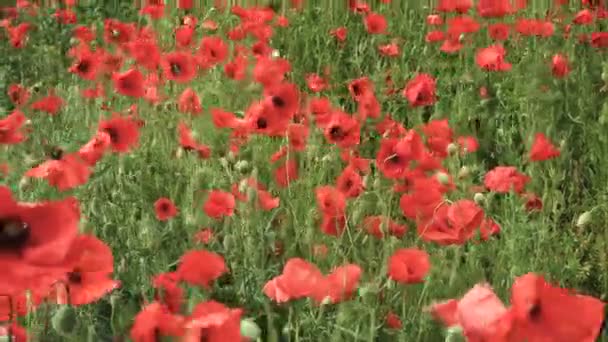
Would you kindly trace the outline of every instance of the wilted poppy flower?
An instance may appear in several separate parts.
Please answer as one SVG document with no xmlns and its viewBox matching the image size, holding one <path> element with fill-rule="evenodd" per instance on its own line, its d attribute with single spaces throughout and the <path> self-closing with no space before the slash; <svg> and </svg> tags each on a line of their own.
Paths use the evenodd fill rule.
<svg viewBox="0 0 608 342">
<path fill-rule="evenodd" d="M 99 125 L 98 131 L 108 134 L 110 138 L 111 147 L 114 152 L 124 153 L 128 152 L 138 144 L 139 140 L 139 124 L 131 117 L 122 117 L 115 113 L 111 119 L 101 121 Z"/>
<path fill-rule="evenodd" d="M 4 144 L 9 145 L 16 144 L 20 143 L 26 139 L 26 138 L 21 129 L 23 125 L 27 119 L 23 113 L 18 110 L 14 110 L 13 112 L 4 118 L 0 119 L 0 145 Z"/>
<path fill-rule="evenodd" d="M 63 106 L 65 102 L 61 97 L 51 94 L 39 100 L 32 103 L 31 108 L 37 110 L 45 112 L 51 115 L 56 115 Z"/>
<path fill-rule="evenodd" d="M 558 148 L 555 147 L 547 138 L 543 133 L 536 133 L 529 155 L 530 160 L 535 161 L 542 161 L 555 158 L 561 154 Z"/>
<path fill-rule="evenodd" d="M 145 96 L 144 82 L 144 78 L 140 71 L 136 69 L 130 69 L 122 73 L 114 73 L 112 76 L 114 87 L 117 92 L 122 95 L 127 96 L 139 98 Z"/>
<path fill-rule="evenodd" d="M 430 258 L 427 252 L 414 248 L 405 248 L 397 250 L 389 259 L 388 264 L 388 276 L 395 281 L 399 283 L 408 284 L 419 283 L 423 282 L 430 269 Z"/>
<path fill-rule="evenodd" d="M 384 16 L 380 14 L 376 13 L 370 13 L 365 16 L 364 20 L 366 29 L 368 33 L 373 34 L 380 34 L 385 33 L 388 25 L 386 20 Z"/>
<path fill-rule="evenodd" d="M 486 173 L 484 180 L 484 185 L 490 190 L 501 193 L 506 193 L 512 190 L 520 194 L 524 189 L 525 185 L 529 182 L 530 178 L 523 174 L 518 172 L 516 168 L 511 166 L 498 166 Z"/>
<path fill-rule="evenodd" d="M 174 217 L 178 212 L 177 208 L 171 200 L 167 198 L 160 198 L 154 203 L 154 207 L 157 219 L 160 221 L 165 221 L 169 219 Z"/>
<path fill-rule="evenodd" d="M 205 250 L 194 250 L 185 253 L 180 260 L 180 263 L 177 269 L 177 274 L 181 280 L 191 285 L 199 286 L 204 288 L 208 288 L 212 282 L 228 271 L 222 256 Z"/>
<path fill-rule="evenodd" d="M 189 83 L 196 75 L 196 65 L 193 56 L 186 52 L 178 51 L 166 54 L 161 61 L 161 66 L 163 69 L 165 78 L 168 80 L 172 80 L 178 83 Z"/>
<path fill-rule="evenodd" d="M 507 71 L 511 70 L 512 65 L 505 61 L 506 50 L 502 46 L 498 45 L 494 45 L 489 47 L 478 50 L 476 57 L 476 62 L 479 67 L 485 70 L 490 71 Z"/>
<path fill-rule="evenodd" d="M 422 73 L 417 75 L 416 77 L 408 82 L 402 94 L 409 102 L 412 107 L 425 106 L 433 105 L 436 101 L 436 83 L 434 78 L 427 74 Z"/>
<path fill-rule="evenodd" d="M 218 219 L 224 216 L 231 216 L 234 214 L 235 204 L 235 200 L 234 196 L 230 193 L 219 190 L 212 190 L 209 194 L 206 202 L 203 207 L 204 212 L 211 218 Z"/>
</svg>

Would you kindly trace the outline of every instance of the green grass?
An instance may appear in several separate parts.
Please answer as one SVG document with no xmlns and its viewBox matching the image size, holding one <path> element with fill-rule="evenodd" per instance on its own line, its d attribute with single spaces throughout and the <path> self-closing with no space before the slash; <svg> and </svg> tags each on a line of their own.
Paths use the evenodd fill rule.
<svg viewBox="0 0 608 342">
<path fill-rule="evenodd" d="M 145 121 L 138 148 L 126 155 L 107 155 L 96 167 L 88 184 L 62 194 L 38 179 L 21 182 L 22 175 L 37 162 L 46 159 L 44 145 L 59 146 L 73 152 L 93 135 L 100 119 L 111 113 L 100 109 L 101 100 L 84 100 L 78 93 L 87 83 L 68 73 L 64 52 L 69 45 L 69 29 L 54 26 L 51 19 L 37 18 L 36 24 L 48 26 L 53 35 L 34 32 L 25 50 L 16 51 L 4 40 L 0 41 L 0 84 L 19 83 L 41 89 L 33 97 L 44 96 L 51 86 L 67 103 L 56 117 L 25 110 L 31 122 L 29 140 L 19 145 L 0 149 L 0 162 L 9 163 L 12 172 L 0 182 L 11 187 L 20 200 L 57 199 L 73 194 L 80 200 L 83 218 L 82 231 L 92 232 L 111 247 L 115 260 L 115 276 L 123 286 L 94 304 L 76 308 L 80 325 L 71 340 L 82 341 L 94 330 L 92 341 L 110 341 L 113 336 L 127 336 L 134 317 L 145 300 L 153 300 L 152 275 L 174 270 L 182 253 L 196 246 L 192 236 L 203 227 L 212 227 L 216 237 L 206 248 L 224 256 L 231 273 L 216 283 L 211 291 L 187 288 L 188 308 L 209 297 L 233 307 L 241 307 L 264 331 L 263 341 L 442 341 L 445 332 L 423 309 L 435 300 L 460 297 L 476 283 L 488 281 L 505 302 L 514 278 L 531 271 L 543 274 L 553 282 L 604 299 L 608 296 L 608 208 L 608 107 L 602 74 L 606 70 L 605 53 L 563 38 L 559 29 L 554 37 L 513 39 L 505 43 L 513 69 L 507 73 L 486 74 L 474 64 L 474 51 L 491 43 L 484 29 L 475 35 L 474 42 L 455 55 L 446 55 L 424 41 L 426 8 L 407 3 L 376 7 L 388 19 L 390 35 L 370 36 L 365 31 L 360 17 L 342 10 L 327 11 L 311 5 L 302 12 L 286 12 L 291 26 L 276 29 L 271 45 L 293 64 L 289 79 L 305 89 L 304 75 L 330 68 L 332 89 L 322 93 L 351 113 L 357 107 L 348 95 L 347 81 L 366 75 L 375 83 L 383 113 L 390 113 L 409 128 L 421 120 L 422 111 L 411 108 L 401 95 L 382 96 L 383 83 L 387 70 L 400 90 L 418 71 L 436 76 L 439 101 L 431 110 L 431 119 L 447 118 L 456 135 L 475 135 L 480 141 L 480 151 L 463 157 L 449 157 L 443 165 L 454 176 L 465 165 L 472 173 L 448 199 L 473 198 L 465 189 L 470 185 L 482 183 L 485 172 L 497 165 L 513 165 L 533 179 L 526 189 L 541 196 L 544 206 L 540 213 L 528 213 L 517 195 L 487 194 L 486 213 L 502 226 L 502 236 L 485 243 L 443 248 L 422 241 L 416 236 L 415 223 L 404 219 L 399 209 L 399 195 L 390 191 L 392 184 L 375 171 L 366 178 L 367 192 L 348 203 L 348 232 L 337 238 L 321 234 L 314 192 L 315 187 L 333 183 L 343 167 L 337 148 L 328 145 L 320 132 L 312 127 L 307 149 L 298 155 L 300 178 L 283 190 L 275 184 L 269 158 L 286 140 L 255 136 L 236 157 L 228 154 L 228 131 L 214 129 L 208 109 L 215 107 L 240 112 L 261 95 L 261 89 L 227 79 L 217 68 L 190 84 L 201 97 L 205 111 L 199 118 L 180 114 L 170 105 L 185 87 L 177 84 L 165 88 L 169 101 L 156 107 L 137 100 L 139 116 Z M 286 259 L 299 256 L 318 265 L 324 273 L 346 262 L 359 264 L 364 271 L 359 290 L 351 302 L 320 308 L 305 300 L 277 307 L 261 291 L 266 282 L 280 273 Z M 209 218 L 201 210 L 207 189 L 230 190 L 231 185 L 252 174 L 280 199 L 280 207 L 268 212 L 259 211 L 251 203 L 239 203 L 236 216 L 218 222 Z M 402 286 L 386 280 L 386 259 L 398 248 L 415 246 L 425 249 L 431 256 L 432 268 L 425 284 Z M 357 228 L 366 215 L 386 215 L 411 227 L 403 239 L 375 240 Z M 212 158 L 204 161 L 189 153 L 179 154 L 176 127 L 181 119 L 190 125 L 200 141 L 212 147 Z M 526 159 L 533 135 L 541 131 L 562 147 L 559 159 L 531 164 Z M 51 306 L 27 317 L 26 326 L 43 341 L 62 340 L 46 323 L 57 307 Z M 170 197 L 181 211 L 178 216 L 167 222 L 156 221 L 152 204 L 160 197 Z M 549 60 L 554 53 L 569 55 L 573 72 L 564 80 L 552 79 Z M 399 36 L 403 53 L 392 59 L 380 56 L 375 46 Z M 207 9 L 201 16 L 218 21 L 221 35 L 237 22 L 235 17 Z M 170 16 L 154 24 L 168 50 L 175 18 Z M 401 331 L 390 331 L 383 326 L 387 310 L 395 311 L 404 322 Z M 339 25 L 348 27 L 348 39 L 341 49 L 327 32 Z M 361 150 L 365 157 L 374 158 L 378 139 L 365 132 L 367 142 Z M 106 102 L 115 111 L 125 111 L 133 102 L 118 95 Z M 592 210 L 592 222 L 582 230 L 574 226 L 579 214 Z M 325 259 L 312 254 L 312 245 L 325 243 L 330 251 Z M 486 86 L 496 95 L 488 100 L 479 99 L 478 87 Z M 13 110 L 7 98 L 0 100 L 1 115 Z M 529 9 L 529 17 L 544 12 L 539 6 Z M 278 241 L 285 249 L 279 256 L 272 249 Z M 248 168 L 236 169 L 238 161 L 248 161 Z M 383 288 L 383 301 L 373 290 Z"/>
</svg>

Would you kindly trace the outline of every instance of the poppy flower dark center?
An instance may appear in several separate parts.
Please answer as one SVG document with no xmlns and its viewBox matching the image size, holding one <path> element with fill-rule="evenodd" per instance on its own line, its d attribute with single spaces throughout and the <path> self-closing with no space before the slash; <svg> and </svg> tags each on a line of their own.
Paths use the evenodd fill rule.
<svg viewBox="0 0 608 342">
<path fill-rule="evenodd" d="M 74 272 L 70 272 L 67 274 L 67 278 L 69 282 L 74 284 L 78 284 L 82 283 L 82 275 L 80 271 L 76 270 L 72 271 Z"/>
<path fill-rule="evenodd" d="M 343 130 L 340 126 L 333 126 L 330 130 L 330 136 L 335 140 L 340 140 L 344 138 L 345 134 Z"/>
<path fill-rule="evenodd" d="M 256 125 L 258 129 L 263 129 L 267 128 L 268 124 L 266 119 L 264 118 L 258 118 L 256 122 Z"/>
<path fill-rule="evenodd" d="M 276 107 L 281 108 L 285 106 L 285 102 L 281 97 L 277 96 L 272 96 L 271 100 L 272 100 L 273 105 Z"/>
<path fill-rule="evenodd" d="M 160 210 L 163 212 L 168 212 L 170 209 L 170 207 L 168 203 L 162 203 L 160 206 Z M 190 148 L 191 150 L 194 148 Z"/>
<path fill-rule="evenodd" d="M 14 249 L 18 250 L 24 247 L 27 242 L 30 235 L 30 228 L 28 224 L 17 217 L 8 217 L 6 218 L 0 218 L 0 249 Z"/>
<path fill-rule="evenodd" d="M 170 62 L 170 66 L 172 74 L 177 75 L 179 75 L 181 72 L 181 66 L 177 63 L 173 63 L 175 62 L 171 63 Z"/>
<path fill-rule="evenodd" d="M 359 96 L 361 94 L 361 90 L 359 85 L 355 84 L 352 87 L 353 93 L 355 96 Z"/>
<path fill-rule="evenodd" d="M 61 148 L 55 147 L 51 150 L 50 155 L 51 159 L 56 160 L 58 160 L 62 159 L 63 155 L 63 151 Z"/>
<path fill-rule="evenodd" d="M 127 90 L 130 90 L 134 88 L 134 83 L 130 80 L 132 79 L 126 78 L 122 78 L 120 82 L 121 86 L 121 88 L 123 88 Z"/>
<path fill-rule="evenodd" d="M 85 60 L 81 60 L 78 64 L 76 69 L 77 69 L 78 72 L 83 73 L 87 73 L 89 70 L 90 69 L 90 65 L 89 61 Z"/>
<path fill-rule="evenodd" d="M 529 316 L 532 321 L 535 321 L 540 319 L 542 313 L 542 309 L 540 304 L 539 302 L 535 302 L 531 307 L 529 311 Z"/>
<path fill-rule="evenodd" d="M 104 131 L 110 136 L 110 139 L 112 143 L 115 143 L 119 141 L 119 134 L 117 130 L 115 128 L 111 127 L 110 128 L 106 128 Z"/>
<path fill-rule="evenodd" d="M 346 181 L 345 186 L 347 188 L 351 188 L 354 184 L 354 182 L 350 179 Z"/>
<path fill-rule="evenodd" d="M 387 160 L 389 163 L 394 164 L 398 164 L 400 162 L 400 158 L 397 154 L 393 154 L 395 155 L 390 156 Z"/>
<path fill-rule="evenodd" d="M 210 49 L 209 53 L 212 58 L 216 58 L 217 55 L 215 51 L 216 50 Z"/>
</svg>

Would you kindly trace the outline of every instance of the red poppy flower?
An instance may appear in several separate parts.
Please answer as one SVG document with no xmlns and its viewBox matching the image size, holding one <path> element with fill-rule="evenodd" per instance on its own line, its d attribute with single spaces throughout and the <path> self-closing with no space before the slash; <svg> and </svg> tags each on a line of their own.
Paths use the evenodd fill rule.
<svg viewBox="0 0 608 342">
<path fill-rule="evenodd" d="M 511 5 L 511 0 L 478 0 L 476 8 L 478 13 L 481 17 L 490 18 L 498 18 L 503 17 L 515 11 Z"/>
<path fill-rule="evenodd" d="M 415 130 L 410 130 L 402 139 L 394 138 L 382 139 L 380 143 L 380 149 L 377 154 L 376 159 L 376 165 L 381 172 L 386 178 L 393 179 L 403 178 L 408 171 L 411 162 L 420 159 L 424 151 L 424 146 L 420 136 Z"/>
<path fill-rule="evenodd" d="M 461 35 L 466 34 L 470 34 L 478 32 L 480 30 L 481 26 L 476 19 L 466 15 L 464 16 L 459 16 L 448 19 L 447 24 L 448 28 L 447 30 L 448 38 L 455 40 L 458 40 Z"/>
<path fill-rule="evenodd" d="M 280 199 L 277 197 L 273 197 L 268 191 L 260 189 L 259 190 L 258 188 L 257 193 L 258 202 L 262 210 L 268 211 L 278 207 L 280 203 Z"/>
<path fill-rule="evenodd" d="M 176 46 L 180 48 L 188 48 L 192 43 L 195 31 L 194 27 L 186 25 L 184 25 L 175 29 L 175 38 Z"/>
<path fill-rule="evenodd" d="M 324 234 L 332 236 L 337 236 L 341 235 L 344 231 L 346 227 L 346 219 L 345 215 L 335 216 L 335 214 L 329 215 L 323 214 L 322 219 L 320 225 L 320 229 Z"/>
<path fill-rule="evenodd" d="M 331 118 L 324 130 L 324 134 L 328 142 L 335 144 L 339 147 L 344 148 L 349 148 L 358 145 L 360 141 L 360 123 L 358 120 L 344 112 L 340 111 L 335 111 L 331 114 Z"/>
<path fill-rule="evenodd" d="M 494 45 L 489 47 L 478 50 L 476 57 L 476 62 L 480 68 L 489 71 L 507 71 L 511 70 L 512 65 L 505 61 L 506 50 L 502 46 L 498 45 Z"/>
<path fill-rule="evenodd" d="M 30 96 L 29 91 L 24 87 L 19 84 L 10 84 L 7 93 L 11 101 L 16 107 L 20 107 L 26 104 Z"/>
<path fill-rule="evenodd" d="M 216 301 L 211 300 L 199 304 L 195 307 L 192 313 L 188 318 L 185 324 L 186 331 L 184 341 L 206 341 L 211 342 L 238 341 L 242 341 L 241 330 L 241 321 L 242 309 L 231 309 Z"/>
<path fill-rule="evenodd" d="M 280 166 L 274 171 L 274 177 L 277 184 L 281 187 L 287 187 L 291 183 L 298 179 L 299 174 L 298 173 L 298 164 L 296 160 L 292 159 L 288 159 Z"/>
<path fill-rule="evenodd" d="M 476 138 L 471 136 L 462 136 L 457 138 L 457 141 L 461 149 L 461 153 L 465 154 L 466 153 L 473 153 L 477 151 L 479 147 L 479 144 Z"/>
<path fill-rule="evenodd" d="M 379 239 L 381 239 L 388 235 L 391 235 L 400 238 L 407 232 L 408 228 L 406 225 L 401 225 L 391 220 L 390 218 L 382 216 L 369 216 L 363 219 L 363 227 L 366 231 L 368 233 L 374 236 Z"/>
<path fill-rule="evenodd" d="M 424 125 L 422 129 L 427 138 L 426 142 L 428 147 L 433 153 L 435 155 L 441 158 L 447 157 L 448 153 L 447 149 L 448 145 L 452 142 L 453 138 L 453 130 L 449 127 L 449 123 L 447 119 L 442 120 L 433 120 Z"/>
<path fill-rule="evenodd" d="M 547 138 L 543 133 L 536 133 L 529 155 L 530 160 L 535 161 L 542 161 L 555 158 L 560 156 L 560 152 Z"/>
<path fill-rule="evenodd" d="M 544 341 L 596 341 L 604 318 L 604 303 L 598 299 L 574 293 L 566 289 L 559 288 L 547 283 L 543 277 L 530 273 L 516 279 L 511 289 L 511 310 L 513 318 L 513 327 L 512 332 L 513 340 Z M 573 321 L 571 317 L 578 317 Z"/>
<path fill-rule="evenodd" d="M 130 333 L 131 339 L 135 342 L 152 342 L 161 337 L 182 337 L 184 334 L 184 317 L 175 315 L 165 306 L 157 302 L 154 302 L 144 307 L 135 317 Z"/>
<path fill-rule="evenodd" d="M 577 13 L 574 18 L 572 22 L 577 25 L 588 25 L 592 24 L 594 20 L 593 13 L 588 9 L 583 9 Z"/>
<path fill-rule="evenodd" d="M 347 28 L 345 27 L 338 27 L 330 32 L 330 34 L 336 38 L 339 42 L 345 42 L 345 41 L 347 37 Z"/>
<path fill-rule="evenodd" d="M 388 25 L 386 20 L 384 16 L 380 14 L 376 13 L 370 13 L 365 16 L 364 21 L 367 32 L 371 34 L 381 34 L 385 33 Z"/>
<path fill-rule="evenodd" d="M 4 326 L 0 326 L 0 336 L 10 341 L 19 342 L 27 342 L 31 340 L 31 336 L 28 336 L 26 329 L 19 325 L 15 321 Z"/>
<path fill-rule="evenodd" d="M 192 285 L 208 288 L 212 282 L 228 271 L 222 256 L 205 250 L 197 250 L 195 251 L 190 251 L 184 254 L 177 269 L 177 273 L 180 279 L 185 282 Z"/>
<path fill-rule="evenodd" d="M 317 202 L 319 209 L 325 216 L 334 217 L 338 217 L 343 216 L 345 211 L 346 205 L 346 200 L 345 195 L 336 188 L 329 186 L 319 186 L 315 191 Z"/>
<path fill-rule="evenodd" d="M 458 302 L 456 310 L 456 315 L 459 325 L 462 327 L 464 336 L 469 340 L 474 341 L 481 341 L 485 340 L 498 341 L 512 341 L 508 337 L 510 332 L 511 324 L 510 316 L 507 309 L 502 302 L 489 286 L 485 285 L 476 285 L 463 296 Z"/>
<path fill-rule="evenodd" d="M 207 244 L 209 243 L 213 240 L 214 236 L 213 230 L 209 228 L 206 228 L 201 230 L 195 234 L 194 238 L 198 243 Z"/>
<path fill-rule="evenodd" d="M 201 102 L 199 97 L 192 88 L 188 87 L 183 91 L 179 97 L 178 102 L 178 108 L 180 112 L 189 114 L 194 115 L 200 114 L 202 111 Z"/>
<path fill-rule="evenodd" d="M 87 235 L 79 235 L 73 242 L 67 255 L 66 259 L 70 269 L 63 278 L 64 282 L 55 286 L 55 291 L 58 303 L 78 306 L 92 303 L 98 300 L 108 293 L 120 286 L 119 282 L 109 278 L 113 272 L 113 258 L 111 250 L 105 243 L 93 236 Z M 62 286 L 67 290 L 64 297 L 61 290 Z"/>
<path fill-rule="evenodd" d="M 234 80 L 241 80 L 245 79 L 248 62 L 245 57 L 239 55 L 235 57 L 232 61 L 229 62 L 224 65 L 224 72 L 227 77 Z"/>
<path fill-rule="evenodd" d="M 336 181 L 336 188 L 341 192 L 347 197 L 352 198 L 358 197 L 365 189 L 361 175 L 357 172 L 355 168 L 351 166 L 347 166 L 337 178 Z"/>
<path fill-rule="evenodd" d="M 557 54 L 552 57 L 552 73 L 554 77 L 559 78 L 563 78 L 565 77 L 569 74 L 570 70 L 569 64 L 567 59 L 564 55 L 558 54 Z"/>
<path fill-rule="evenodd" d="M 219 190 L 212 190 L 209 194 L 208 198 L 203 207 L 204 212 L 211 218 L 218 219 L 224 216 L 231 216 L 234 214 L 235 204 L 235 200 L 234 196 L 230 193 Z"/>
<path fill-rule="evenodd" d="M 21 129 L 27 119 L 23 113 L 18 110 L 14 110 L 11 114 L 0 120 L 0 145 L 4 144 L 8 145 L 17 144 L 23 142 L 26 138 Z"/>
<path fill-rule="evenodd" d="M 425 220 L 420 220 L 417 227 L 419 236 L 426 241 L 431 241 L 442 245 L 463 244 L 474 236 L 475 231 L 479 228 L 484 217 L 484 211 L 471 200 L 460 200 L 450 205 L 444 204 L 437 208 L 432 218 Z"/>
<path fill-rule="evenodd" d="M 518 172 L 516 168 L 511 166 L 498 166 L 486 173 L 484 180 L 484 184 L 489 190 L 501 193 L 507 193 L 513 190 L 517 193 L 521 193 L 524 189 L 525 185 L 529 182 L 530 178 L 523 174 Z"/>
<path fill-rule="evenodd" d="M 336 268 L 320 282 L 315 289 L 313 296 L 318 303 L 328 303 L 336 304 L 350 299 L 357 288 L 363 270 L 357 264 L 347 264 Z"/>
<path fill-rule="evenodd" d="M 387 314 L 387 315 L 385 319 L 386 326 L 391 329 L 397 330 L 401 330 L 402 328 L 402 322 L 398 315 L 391 311 Z"/>
<path fill-rule="evenodd" d="M 274 301 L 280 303 L 311 296 L 318 288 L 324 280 L 324 276 L 316 266 L 300 258 L 292 258 L 287 261 L 284 267 L 281 275 L 274 278 L 266 283 L 263 290 L 266 295 Z"/>
<path fill-rule="evenodd" d="M 186 52 L 178 51 L 166 54 L 161 61 L 161 65 L 163 69 L 165 78 L 168 80 L 172 80 L 178 83 L 189 83 L 196 75 L 196 68 L 193 56 Z"/>
<path fill-rule="evenodd" d="M 4 270 L 0 276 L 0 293 L 7 294 L 18 293 L 27 289 L 36 290 L 48 287 L 67 272 L 68 266 L 65 259 L 68 250 L 78 232 L 79 212 L 75 207 L 76 202 L 74 198 L 68 198 L 61 201 L 33 203 L 19 203 L 14 200 L 8 188 L 0 186 L 0 269 Z"/>
<path fill-rule="evenodd" d="M 176 216 L 178 212 L 177 208 L 171 200 L 167 198 L 160 198 L 154 203 L 154 207 L 157 219 L 160 221 L 165 221 L 172 218 Z"/>
<path fill-rule="evenodd" d="M 295 151 L 305 151 L 309 132 L 309 127 L 304 124 L 289 124 L 288 129 L 287 136 L 289 140 L 290 146 Z"/>
<path fill-rule="evenodd" d="M 111 145 L 111 139 L 109 135 L 105 132 L 98 132 L 89 142 L 79 149 L 78 153 L 79 157 L 90 166 L 94 166 L 103 156 Z"/>
<path fill-rule="evenodd" d="M 147 70 L 154 71 L 158 68 L 161 60 L 161 55 L 160 50 L 156 41 L 151 39 L 138 39 L 134 41 L 129 43 L 128 43 L 127 47 L 130 54 L 134 59 L 137 65 L 147 69 Z"/>
<path fill-rule="evenodd" d="M 411 284 L 423 282 L 431 267 L 430 258 L 427 252 L 414 248 L 405 248 L 397 250 L 389 259 L 388 264 L 388 276 L 393 280 L 399 283 L 406 284 Z"/>
<path fill-rule="evenodd" d="M 43 111 L 51 115 L 54 115 L 58 113 L 60 109 L 64 106 L 65 102 L 61 97 L 51 94 L 39 100 L 32 103 L 31 108 L 35 110 Z"/>
<path fill-rule="evenodd" d="M 441 12 L 453 12 L 464 13 L 468 12 L 473 5 L 472 0 L 440 0 L 437 6 L 437 10 Z"/>
<path fill-rule="evenodd" d="M 196 54 L 197 61 L 199 65 L 202 69 L 208 69 L 219 63 L 223 62 L 226 58 L 228 53 L 228 48 L 226 43 L 220 37 L 208 36 L 202 39 L 199 48 L 197 56 Z"/>
<path fill-rule="evenodd" d="M 306 82 L 309 89 L 314 92 L 320 92 L 328 88 L 328 82 L 322 77 L 317 74 L 313 73 L 311 74 L 307 74 L 306 77 Z"/>
<path fill-rule="evenodd" d="M 408 82 L 402 94 L 409 102 L 412 107 L 427 106 L 433 105 L 436 101 L 436 83 L 434 78 L 427 74 L 422 73 L 417 75 L 415 78 Z"/>
<path fill-rule="evenodd" d="M 122 73 L 116 73 L 112 75 L 113 82 L 115 90 L 121 95 L 139 98 L 145 96 L 144 78 L 140 71 L 136 69 L 130 69 Z"/>
<path fill-rule="evenodd" d="M 20 49 L 24 47 L 28 37 L 27 35 L 30 28 L 32 27 L 31 24 L 23 22 L 17 25 L 18 26 L 10 27 L 10 26 L 6 28 L 7 30 L 9 41 L 12 47 Z"/>
<path fill-rule="evenodd" d="M 498 23 L 494 24 L 488 25 L 488 33 L 491 39 L 492 39 L 496 41 L 503 41 L 508 39 L 510 29 L 509 25 L 502 23 Z"/>
<path fill-rule="evenodd" d="M 491 236 L 500 234 L 501 228 L 495 221 L 490 218 L 485 217 L 481 223 L 479 228 L 480 230 L 480 237 L 482 241 L 488 241 Z"/>
<path fill-rule="evenodd" d="M 387 57 L 394 57 L 399 56 L 400 52 L 399 46 L 395 43 L 388 43 L 390 44 L 386 44 L 378 46 L 378 49 L 381 54 Z"/>
<path fill-rule="evenodd" d="M 441 184 L 433 177 L 429 178 L 418 178 L 413 181 L 412 189 L 408 194 L 403 194 L 400 200 L 400 208 L 405 217 L 416 220 L 423 220 L 431 218 L 435 212 L 435 211 L 443 201 L 443 194 Z"/>
<path fill-rule="evenodd" d="M 234 113 L 228 112 L 223 110 L 219 108 L 211 108 L 210 110 L 213 122 L 216 128 L 229 128 L 233 129 L 236 128 L 240 119 L 237 118 Z"/>
<path fill-rule="evenodd" d="M 26 177 L 43 178 L 47 180 L 50 185 L 55 187 L 60 191 L 65 191 L 86 184 L 92 171 L 90 169 L 88 164 L 81 160 L 78 154 L 71 154 L 60 157 L 58 160 L 52 159 L 44 162 L 38 166 L 29 170 L 25 174 Z"/>
<path fill-rule="evenodd" d="M 118 20 L 114 19 L 104 19 L 104 39 L 106 42 L 121 45 L 127 43 L 133 39 L 135 35 L 136 28 L 133 23 L 123 23 Z"/>
<path fill-rule="evenodd" d="M 86 80 L 95 80 L 100 71 L 101 63 L 99 56 L 97 53 L 92 52 L 87 48 L 76 49 L 74 56 L 76 60 L 68 70 L 70 72 L 76 74 L 80 77 Z"/>
<path fill-rule="evenodd" d="M 299 93 L 296 85 L 288 82 L 276 84 L 265 88 L 264 92 L 265 100 L 267 104 L 266 108 L 270 108 L 275 111 L 277 111 L 277 115 L 284 120 L 289 120 L 294 116 L 299 107 Z"/>
<path fill-rule="evenodd" d="M 101 121 L 99 125 L 98 131 L 103 132 L 108 134 L 110 138 L 111 147 L 114 152 L 124 153 L 128 152 L 138 144 L 139 138 L 139 125 L 137 121 L 131 117 L 122 117 L 115 113 L 111 119 Z"/>
<path fill-rule="evenodd" d="M 258 57 L 253 70 L 253 76 L 255 81 L 261 84 L 266 88 L 281 82 L 285 79 L 285 74 L 291 70 L 291 65 L 286 59 L 280 58 Z"/>
<path fill-rule="evenodd" d="M 181 146 L 187 151 L 196 151 L 200 158 L 204 159 L 209 158 L 211 154 L 211 150 L 208 146 L 204 144 L 200 144 L 195 140 L 189 127 L 185 123 L 181 122 L 178 125 L 179 142 Z"/>
<path fill-rule="evenodd" d="M 591 34 L 591 38 L 590 42 L 591 46 L 592 46 L 596 48 L 604 48 L 608 47 L 608 32 L 594 32 Z"/>
</svg>

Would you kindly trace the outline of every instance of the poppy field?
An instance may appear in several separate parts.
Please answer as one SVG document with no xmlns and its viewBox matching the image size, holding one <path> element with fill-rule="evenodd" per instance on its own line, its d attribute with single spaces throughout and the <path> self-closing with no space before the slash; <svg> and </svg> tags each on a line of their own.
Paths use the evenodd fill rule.
<svg viewBox="0 0 608 342">
<path fill-rule="evenodd" d="M 20 0 L 0 8 L 0 341 L 210 341 L 405 341 L 588 342 L 608 340 L 604 331 L 608 278 L 608 5 L 594 0 L 274 1 L 243 2 L 227 1 L 44 1 Z"/>
</svg>

